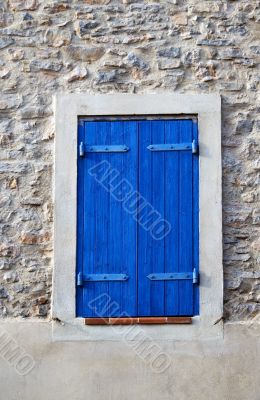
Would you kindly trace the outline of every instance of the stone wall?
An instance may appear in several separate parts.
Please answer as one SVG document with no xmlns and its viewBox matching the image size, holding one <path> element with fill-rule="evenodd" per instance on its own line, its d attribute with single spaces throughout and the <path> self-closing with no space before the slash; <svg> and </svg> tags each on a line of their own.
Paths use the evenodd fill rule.
<svg viewBox="0 0 260 400">
<path fill-rule="evenodd" d="M 259 176 L 260 166 L 259 127 L 257 93 L 259 82 L 257 75 L 260 47 L 257 25 L 259 18 L 259 3 L 253 0 L 243 1 L 164 0 L 159 2 L 124 0 L 52 0 L 0 0 L 0 79 L 2 92 L 0 100 L 0 195 L 0 233 L 0 314 L 4 317 L 45 317 L 49 316 L 53 259 L 53 214 L 52 182 L 54 135 L 52 95 L 59 92 L 111 93 L 116 92 L 137 93 L 152 92 L 210 93 L 218 92 L 222 95 L 223 113 L 223 181 L 225 318 L 229 320 L 247 320 L 259 316 L 260 260 L 260 231 Z"/>
</svg>

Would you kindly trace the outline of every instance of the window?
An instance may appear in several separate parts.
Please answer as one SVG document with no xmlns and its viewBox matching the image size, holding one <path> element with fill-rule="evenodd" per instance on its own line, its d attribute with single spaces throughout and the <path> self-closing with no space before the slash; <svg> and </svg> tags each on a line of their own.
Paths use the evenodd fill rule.
<svg viewBox="0 0 260 400">
<path fill-rule="evenodd" d="M 77 315 L 81 317 L 160 316 L 192 316 L 198 314 L 198 147 L 197 121 L 193 119 L 168 119 L 156 117 L 152 119 L 146 119 L 80 120 L 79 125 L 78 155 L 77 238 Z M 104 294 L 110 301 L 106 307 L 102 300 Z"/>
<path fill-rule="evenodd" d="M 102 95 L 78 94 L 58 95 L 55 99 L 55 139 L 54 266 L 52 316 L 63 324 L 53 322 L 53 336 L 55 340 L 117 340 L 116 327 L 84 325 L 85 316 L 119 315 L 122 311 L 131 316 L 166 318 L 161 316 L 174 316 L 193 319 L 191 325 L 163 325 L 141 326 L 151 338 L 163 340 L 222 337 L 223 331 L 221 320 L 223 308 L 221 161 L 221 103 L 219 95 L 163 94 L 148 94 L 142 95 L 124 94 Z M 111 310 L 106 315 L 102 308 L 95 312 L 87 309 L 89 303 L 102 293 L 110 297 L 120 308 Z M 124 201 L 130 185 L 134 201 L 139 195 L 138 204 Z M 113 178 L 104 179 L 109 170 L 119 185 L 113 186 Z M 109 169 L 102 172 L 97 169 L 98 165 Z M 177 150 L 164 148 L 169 145 L 175 145 Z M 189 146 L 185 151 L 177 148 L 184 145 Z M 187 279 L 180 279 L 182 273 L 187 274 Z M 157 216 L 158 225 L 152 225 Z M 99 247 L 98 252 L 94 247 L 96 242 Z M 141 209 L 142 201 L 147 205 Z"/>
</svg>

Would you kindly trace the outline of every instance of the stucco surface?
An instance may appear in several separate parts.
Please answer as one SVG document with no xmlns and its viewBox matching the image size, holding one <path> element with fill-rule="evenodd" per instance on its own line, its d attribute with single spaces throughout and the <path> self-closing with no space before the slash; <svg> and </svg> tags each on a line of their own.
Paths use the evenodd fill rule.
<svg viewBox="0 0 260 400">
<path fill-rule="evenodd" d="M 63 0 L 1 0 L 0 5 L 0 47 L 1 51 L 0 72 L 1 95 L 0 106 L 0 188 L 1 194 L 0 207 L 0 314 L 3 318 L 18 317 L 46 318 L 50 315 L 53 263 L 53 197 L 52 193 L 54 142 L 54 107 L 52 96 L 58 93 L 166 93 L 220 93 L 222 100 L 223 201 L 225 304 L 225 320 L 252 320 L 259 312 L 259 227 L 260 223 L 259 192 L 259 104 L 258 100 L 259 80 L 259 1 L 230 1 L 164 0 L 159 2 L 126 0 Z"/>
<path fill-rule="evenodd" d="M 11 400 L 58 400 L 113 399 L 129 400 L 135 398 L 141 400 L 168 400 L 173 399 L 184 400 L 188 399 L 195 400 L 259 400 L 260 386 L 259 360 L 260 354 L 260 324 L 225 324 L 224 339 L 202 341 L 175 341 L 174 336 L 170 342 L 155 342 L 169 355 L 171 363 L 168 368 L 160 373 L 153 372 L 149 363 L 143 360 L 122 340 L 108 344 L 107 342 L 52 342 L 52 333 L 51 324 L 46 322 L 11 322 L 0 323 L 0 333 L 4 331 L 35 360 L 34 368 L 26 375 L 19 377 L 14 367 L 1 356 L 0 361 L 1 389 L 1 398 Z M 2 340 L 0 340 L 0 355 L 1 351 Z"/>
</svg>

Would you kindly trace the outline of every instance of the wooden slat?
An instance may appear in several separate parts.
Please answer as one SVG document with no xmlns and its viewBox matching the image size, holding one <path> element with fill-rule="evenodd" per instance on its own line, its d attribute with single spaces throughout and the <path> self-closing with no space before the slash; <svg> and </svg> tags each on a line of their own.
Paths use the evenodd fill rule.
<svg viewBox="0 0 260 400">
<path fill-rule="evenodd" d="M 157 324 L 191 324 L 192 322 L 192 318 L 190 317 L 130 317 L 126 318 L 85 318 L 85 325 L 123 325 L 146 324 L 150 324 L 148 325 Z"/>
<path fill-rule="evenodd" d="M 196 270 L 199 271 L 199 158 L 197 154 L 193 158 L 193 265 Z M 194 299 L 194 306 L 193 315 L 199 315 L 199 285 L 195 285 L 193 289 Z M 198 144 L 198 123 L 193 121 L 193 138 Z"/>
<path fill-rule="evenodd" d="M 180 159 L 183 155 L 177 152 L 173 153 L 165 153 L 165 189 L 164 193 L 165 197 L 165 217 L 171 225 L 172 229 L 165 239 L 165 272 L 179 272 L 179 189 L 180 185 L 179 178 L 179 167 Z M 179 281 L 165 281 L 165 315 L 179 315 Z M 168 143 L 172 141 L 177 143 L 180 142 L 180 134 L 182 121 L 165 121 L 165 142 Z"/>
<path fill-rule="evenodd" d="M 164 191 L 164 163 L 165 153 L 157 153 L 152 155 L 152 179 L 151 183 L 152 191 L 150 201 L 156 212 L 160 213 L 160 218 L 164 219 L 164 206 L 165 202 Z M 165 266 L 164 239 L 156 240 L 152 237 L 151 231 L 148 231 L 146 234 L 150 237 L 149 244 L 152 249 L 152 258 L 148 260 L 148 265 L 152 266 L 152 272 L 165 272 Z M 152 316 L 156 315 L 165 317 L 165 308 L 164 304 L 165 290 L 165 283 L 159 281 L 155 283 L 154 282 L 150 283 L 148 278 L 146 278 L 147 285 L 151 284 L 153 288 L 152 293 L 150 313 L 146 314 L 148 316 Z M 164 121 L 154 121 L 152 124 L 152 143 L 164 143 Z M 150 319 L 146 319 L 149 324 Z M 153 219 L 156 220 L 157 216 Z"/>
<path fill-rule="evenodd" d="M 127 285 L 122 284 L 122 309 L 127 312 L 128 315 L 137 315 L 137 268 L 137 222 L 125 207 L 125 201 L 121 206 L 122 208 L 122 244 L 125 270 L 122 272 L 129 273 L 131 282 Z M 131 184 L 134 192 L 137 187 L 138 175 L 138 123 L 135 121 L 126 122 L 126 120 L 123 125 L 124 127 L 124 133 L 123 140 L 129 145 L 130 151 L 121 156 L 122 162 L 122 177 L 127 179 Z M 131 197 L 133 199 L 137 196 L 135 195 Z"/>
<path fill-rule="evenodd" d="M 179 210 L 178 208 L 179 216 L 179 272 L 192 272 L 193 268 L 192 250 L 193 244 L 193 234 L 192 236 L 193 222 L 192 197 L 193 193 L 192 186 L 192 163 L 193 155 L 189 152 L 184 152 L 180 155 L 179 172 Z M 189 316 L 193 315 L 193 285 L 192 281 L 184 280 L 179 282 L 179 315 L 185 315 Z M 192 121 L 182 121 L 181 124 L 180 140 L 186 142 L 192 141 Z"/>
<path fill-rule="evenodd" d="M 148 203 L 140 212 L 141 218 L 141 223 L 138 227 L 138 313 L 142 315 L 151 316 L 155 315 L 160 316 L 164 316 L 164 281 L 152 281 L 147 278 L 148 275 L 154 272 L 160 273 L 164 272 L 164 240 L 157 240 L 152 236 L 152 232 L 150 228 L 160 215 L 164 219 L 164 153 L 159 152 L 155 153 L 151 153 L 147 148 L 148 145 L 155 143 L 164 143 L 164 121 L 141 121 L 139 124 L 139 186 L 138 190 Z"/>
<path fill-rule="evenodd" d="M 145 277 L 151 272 L 153 272 L 152 265 L 149 265 L 153 255 L 150 243 L 150 237 L 138 223 L 138 283 L 137 281 L 138 289 L 138 315 L 151 315 L 151 299 L 153 295 L 153 288 L 148 284 L 149 280 Z M 151 166 L 152 158 L 152 153 L 147 150 L 147 146 L 151 143 L 152 139 L 151 134 L 151 121 L 139 121 L 139 174 L 138 187 L 137 189 L 146 201 L 151 199 L 151 187 L 152 181 L 151 177 L 152 165 Z M 138 220 L 145 217 L 147 213 L 147 207 L 143 207 L 138 213 Z"/>
<path fill-rule="evenodd" d="M 109 202 L 109 195 L 95 179 L 88 174 L 88 169 L 103 161 L 108 161 L 108 154 L 99 153 L 88 154 L 85 160 L 85 188 L 84 207 L 85 211 L 84 228 L 85 241 L 84 256 L 85 261 L 83 272 L 85 274 L 89 274 L 109 273 L 109 270 L 104 270 L 102 266 L 108 263 L 109 257 L 107 249 L 101 243 L 108 243 L 109 233 L 106 221 Z M 98 284 L 91 282 L 84 286 L 84 316 L 106 316 L 106 305 L 101 301 L 95 302 L 95 307 L 91 308 L 87 305 L 96 298 L 102 298 L 103 294 L 108 292 L 108 282 L 101 282 Z M 85 125 L 85 143 L 93 144 L 97 144 L 101 143 L 106 145 L 110 145 L 110 122 L 105 122 L 99 124 L 92 122 Z M 102 173 L 97 177 L 101 180 Z"/>
<path fill-rule="evenodd" d="M 118 273 L 123 273 L 127 272 L 131 276 L 131 271 L 122 270 L 122 265 L 125 261 L 126 256 L 123 247 L 122 236 L 123 230 L 123 221 L 127 224 L 131 220 L 125 221 L 125 213 L 122 212 L 122 204 L 110 194 L 109 197 L 109 204 L 105 213 L 107 213 L 107 219 L 106 223 L 108 227 L 108 235 L 107 242 L 104 242 L 104 246 L 108 254 L 108 258 L 107 265 L 103 266 L 103 269 L 113 274 Z M 109 282 L 109 292 L 110 302 L 115 303 L 115 307 L 111 307 L 105 316 L 112 317 L 117 317 L 124 309 L 125 305 L 123 305 L 125 293 L 120 282 Z M 111 165 L 119 175 L 113 182 L 113 178 L 109 180 L 107 188 L 112 187 L 119 184 L 119 191 L 121 187 L 119 182 L 121 181 L 123 172 L 123 160 L 128 154 L 115 153 L 109 155 L 108 159 Z M 124 124 L 120 121 L 112 122 L 110 122 L 110 144 L 123 143 L 124 141 Z M 128 243 L 131 247 L 131 243 L 132 232 L 130 233 Z M 135 292 L 133 287 L 133 300 L 134 302 Z M 129 285 L 129 281 L 128 281 L 126 286 Z M 129 308 L 127 307 L 128 312 Z M 134 247 L 132 249 L 133 252 Z"/>
</svg>

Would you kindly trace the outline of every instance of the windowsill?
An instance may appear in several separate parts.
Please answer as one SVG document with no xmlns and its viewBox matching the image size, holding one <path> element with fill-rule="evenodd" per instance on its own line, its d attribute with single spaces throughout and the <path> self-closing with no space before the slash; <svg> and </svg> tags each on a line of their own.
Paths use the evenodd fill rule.
<svg viewBox="0 0 260 400">
<path fill-rule="evenodd" d="M 159 325 L 166 324 L 192 324 L 192 317 L 136 317 L 118 318 L 114 318 L 85 318 L 85 325 L 141 325 L 156 325 L 161 324 Z"/>
<path fill-rule="evenodd" d="M 148 341 L 152 340 L 156 342 L 163 341 L 182 341 L 198 340 L 223 339 L 223 324 L 222 319 L 202 318 L 201 316 L 191 317 L 191 324 L 136 324 L 130 325 L 85 325 L 85 318 L 76 318 L 66 321 L 52 321 L 52 341 L 114 341 L 119 342 L 123 340 L 132 341 L 139 341 L 133 333 L 139 331 L 144 339 Z"/>
</svg>

